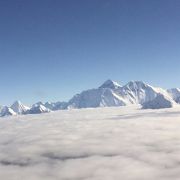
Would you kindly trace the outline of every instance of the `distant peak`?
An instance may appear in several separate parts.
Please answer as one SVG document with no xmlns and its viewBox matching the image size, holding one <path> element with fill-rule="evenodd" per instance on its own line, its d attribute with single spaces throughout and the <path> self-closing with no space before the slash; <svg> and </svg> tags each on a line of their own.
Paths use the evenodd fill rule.
<svg viewBox="0 0 180 180">
<path fill-rule="evenodd" d="M 125 86 L 130 88 L 135 87 L 144 88 L 148 86 L 149 86 L 149 85 L 142 81 L 132 81 L 128 82 Z"/>
<path fill-rule="evenodd" d="M 40 105 L 43 105 L 44 107 L 44 103 L 40 101 L 32 105 L 32 107 L 36 107 Z"/>
<path fill-rule="evenodd" d="M 109 79 L 105 81 L 99 88 L 105 88 L 116 89 L 120 87 L 121 87 L 118 83 Z"/>
<path fill-rule="evenodd" d="M 172 88 L 170 89 L 166 90 L 169 92 L 180 92 L 180 88 Z"/>
<path fill-rule="evenodd" d="M 17 100 L 12 104 L 22 104 L 21 101 Z"/>
<path fill-rule="evenodd" d="M 0 113 L 1 117 L 11 115 L 15 115 L 17 114 L 13 111 L 14 110 L 9 107 L 5 106 L 4 106 L 1 111 L 1 115 Z"/>
</svg>

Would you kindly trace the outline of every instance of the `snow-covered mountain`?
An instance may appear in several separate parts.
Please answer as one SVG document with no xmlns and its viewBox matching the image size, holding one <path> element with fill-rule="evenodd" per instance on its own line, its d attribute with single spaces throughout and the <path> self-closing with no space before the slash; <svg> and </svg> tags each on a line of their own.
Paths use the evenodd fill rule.
<svg viewBox="0 0 180 180">
<path fill-rule="evenodd" d="M 117 89 L 121 87 L 117 82 L 110 80 L 108 80 L 104 82 L 99 88 L 104 88 Z"/>
<path fill-rule="evenodd" d="M 170 108 L 176 105 L 175 101 L 170 97 L 162 94 L 158 94 L 153 100 L 145 102 L 144 104 L 143 102 L 142 108 L 145 109 L 159 109 L 166 108 Z"/>
<path fill-rule="evenodd" d="M 68 104 L 67 102 L 59 102 L 61 101 L 55 102 L 48 102 L 44 103 L 40 101 L 32 105 L 32 107 L 36 107 L 40 105 L 44 106 L 45 107 L 50 110 L 54 111 L 59 110 L 66 109 Z"/>
<path fill-rule="evenodd" d="M 175 101 L 178 103 L 180 103 L 180 89 L 178 88 L 171 88 L 173 89 L 168 89 L 167 91 L 169 94 L 174 100 Z"/>
<path fill-rule="evenodd" d="M 17 114 L 13 111 L 14 110 L 9 107 L 5 106 L 1 109 L 0 117 L 1 115 L 1 117 L 8 116 L 16 115 Z"/>
<path fill-rule="evenodd" d="M 74 96 L 68 103 L 68 108 L 77 108 L 98 107 L 119 106 L 123 106 L 133 104 L 140 104 L 142 105 L 143 103 L 151 101 L 156 98 L 158 94 L 161 94 L 170 98 L 169 93 L 168 95 L 167 91 L 160 88 L 156 88 L 145 83 L 141 81 L 131 81 L 125 85 L 121 86 L 117 83 L 113 81 L 109 80 L 106 81 L 106 82 L 102 84 L 99 88 L 95 89 L 91 89 L 83 92 Z"/>
<path fill-rule="evenodd" d="M 11 108 L 15 113 L 20 114 L 25 114 L 30 108 L 24 105 L 19 101 L 15 101 L 12 105 Z"/>
<path fill-rule="evenodd" d="M 58 110 L 76 108 L 76 109 L 81 108 L 109 107 L 116 106 L 123 106 L 137 104 L 143 105 L 144 107 L 157 108 L 171 107 L 171 105 L 173 106 L 176 102 L 180 104 L 180 89 L 176 88 L 167 90 L 160 88 L 154 87 L 141 81 L 131 81 L 123 86 L 119 85 L 116 81 L 108 80 L 103 83 L 103 84 L 96 88 L 83 91 L 81 93 L 77 94 L 71 98 L 68 102 L 48 102 L 44 103 L 40 101 L 32 105 L 31 109 L 23 105 L 20 101 L 16 101 L 11 107 L 7 107 L 3 110 L 3 114 L 7 114 L 11 115 L 18 114 L 32 114 L 43 113 Z"/>
<path fill-rule="evenodd" d="M 45 107 L 51 110 L 53 110 L 55 107 L 56 106 L 55 103 L 50 102 L 46 102 L 44 105 Z"/>
<path fill-rule="evenodd" d="M 45 103 L 42 102 L 40 101 L 32 105 L 32 107 L 36 107 L 41 105 L 45 106 Z"/>
<path fill-rule="evenodd" d="M 149 101 L 153 100 L 157 95 L 158 94 L 163 94 L 167 96 L 168 96 L 168 93 L 164 90 L 160 88 L 156 88 L 145 83 L 141 81 L 131 81 L 124 86 L 116 90 L 116 93 L 128 101 L 133 104 L 142 104 Z"/>
<path fill-rule="evenodd" d="M 68 103 L 66 102 L 59 102 L 61 101 L 54 103 L 54 106 L 52 110 L 56 111 L 57 110 L 62 110 L 67 109 Z"/>
<path fill-rule="evenodd" d="M 127 103 L 122 97 L 117 95 L 112 89 L 108 88 L 100 88 L 96 89 L 91 89 L 83 92 L 74 96 L 68 103 L 68 108 L 83 108 L 96 107 L 100 107 L 117 106 L 123 106 L 128 105 L 128 101 Z"/>
<path fill-rule="evenodd" d="M 46 113 L 50 112 L 50 109 L 49 109 L 44 106 L 40 104 L 40 105 L 33 106 L 30 110 L 27 111 L 27 114 L 37 114 Z"/>
</svg>

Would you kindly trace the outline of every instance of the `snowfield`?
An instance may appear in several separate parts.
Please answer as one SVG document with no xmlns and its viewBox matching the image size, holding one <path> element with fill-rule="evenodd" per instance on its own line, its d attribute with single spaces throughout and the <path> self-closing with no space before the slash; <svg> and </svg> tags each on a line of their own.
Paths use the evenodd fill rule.
<svg viewBox="0 0 180 180">
<path fill-rule="evenodd" d="M 38 115 L 15 116 L 0 118 L 0 179 L 5 180 L 99 180 L 180 180 L 180 107 L 168 109 L 154 110 L 143 110 L 138 106 L 128 106 L 126 107 L 103 108 L 89 109 L 69 110 L 59 111 Z"/>
</svg>

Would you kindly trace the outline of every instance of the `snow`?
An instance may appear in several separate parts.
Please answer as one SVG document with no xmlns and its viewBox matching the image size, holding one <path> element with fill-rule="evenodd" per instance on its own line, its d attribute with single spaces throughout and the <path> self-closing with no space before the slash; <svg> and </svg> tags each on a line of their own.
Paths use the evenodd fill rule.
<svg viewBox="0 0 180 180">
<path fill-rule="evenodd" d="M 16 112 L 12 111 L 14 110 L 6 106 L 4 106 L 1 110 L 0 115 L 1 117 L 8 116 L 12 116 L 16 115 Z"/>
<path fill-rule="evenodd" d="M 167 91 L 161 88 L 154 87 L 147 84 L 141 81 L 131 81 L 122 87 L 114 81 L 108 80 L 100 86 L 100 87 L 96 89 L 92 89 L 84 91 L 81 93 L 76 95 L 68 102 L 66 107 L 69 108 L 79 108 L 100 107 L 104 107 L 121 106 L 125 106 L 135 104 L 142 104 L 153 101 L 157 96 L 159 94 L 160 94 L 169 98 L 171 98 Z"/>
<path fill-rule="evenodd" d="M 68 103 L 66 102 L 56 102 L 54 108 L 51 110 L 62 110 L 67 109 Z"/>
<path fill-rule="evenodd" d="M 38 105 L 34 105 L 28 112 L 27 110 L 27 114 L 37 114 L 46 113 L 50 112 L 50 109 L 49 109 L 44 106 L 40 104 Z"/>
<path fill-rule="evenodd" d="M 55 103 L 50 102 L 46 102 L 44 105 L 45 107 L 51 110 L 53 110 L 55 107 Z"/>
<path fill-rule="evenodd" d="M 108 80 L 104 82 L 99 88 L 104 88 L 117 89 L 121 87 L 117 82 L 110 80 Z"/>
<path fill-rule="evenodd" d="M 98 88 L 91 89 L 83 91 L 79 94 L 77 94 L 71 98 L 68 102 L 48 102 L 44 103 L 40 101 L 32 105 L 31 109 L 24 105 L 19 101 L 17 101 L 10 107 L 15 113 L 20 114 L 30 114 L 28 113 L 34 114 L 47 112 L 59 110 L 70 109 L 90 108 L 101 107 L 111 107 L 122 106 L 137 105 L 141 104 L 142 105 L 147 106 L 147 108 L 157 108 L 171 107 L 176 102 L 180 104 L 180 89 L 176 88 L 175 89 L 165 90 L 161 88 L 151 86 L 141 81 L 131 81 L 125 85 L 121 86 L 116 82 L 111 80 L 107 80 Z M 170 104 L 167 104 L 167 100 L 165 103 L 165 99 L 170 99 Z M 156 97 L 161 93 L 162 97 Z M 14 113 L 6 113 L 9 115 Z M 162 102 L 157 102 L 158 99 Z M 165 96 L 167 98 L 161 98 Z M 148 107 L 149 106 L 155 106 L 153 107 Z"/>
<path fill-rule="evenodd" d="M 40 105 L 44 106 L 45 107 L 50 110 L 54 110 L 53 111 L 66 109 L 68 104 L 67 102 L 59 102 L 61 101 L 55 102 L 48 102 L 44 103 L 40 101 L 32 105 L 32 107 L 36 107 Z"/>
<path fill-rule="evenodd" d="M 149 101 L 153 100 L 157 95 L 159 93 L 165 94 L 164 93 L 166 92 L 162 91 L 161 90 L 161 93 L 159 89 L 149 85 L 141 81 L 131 81 L 121 88 L 117 90 L 117 94 L 121 96 L 125 99 L 126 99 L 133 104 L 142 104 Z"/>
<path fill-rule="evenodd" d="M 128 102 L 119 96 L 114 93 L 112 89 L 108 88 L 101 88 L 99 89 L 92 89 L 85 91 L 84 91 L 80 94 L 75 95 L 68 103 L 68 108 L 83 108 L 96 107 L 100 107 L 117 106 L 124 106 L 128 104 Z"/>
<path fill-rule="evenodd" d="M 178 88 L 174 88 L 167 90 L 167 91 L 172 98 L 178 103 L 180 103 L 180 89 Z"/>
<path fill-rule="evenodd" d="M 32 107 L 36 107 L 41 106 L 39 105 L 45 106 L 45 103 L 44 103 L 40 101 L 32 105 Z"/>
<path fill-rule="evenodd" d="M 132 81 L 122 87 L 118 85 L 113 81 L 109 80 L 107 80 L 104 84 L 97 89 L 91 89 L 83 92 L 75 96 L 68 102 L 68 106 L 66 107 L 75 108 L 79 108 L 98 107 L 102 107 L 119 106 L 123 106 L 131 104 L 142 104 L 145 102 L 153 100 L 159 93 L 168 95 L 166 91 L 159 88 L 155 88 L 141 81 Z"/>
<path fill-rule="evenodd" d="M 143 109 L 156 109 L 167 108 L 171 108 L 177 104 L 173 101 L 173 99 L 167 96 L 160 94 L 158 94 L 156 98 L 150 101 L 144 103 L 143 105 Z"/>
<path fill-rule="evenodd" d="M 178 180 L 180 176 L 180 148 L 179 144 L 180 140 L 180 107 L 168 109 L 152 110 L 142 110 L 135 105 L 130 107 L 102 108 L 58 111 L 46 114 L 21 116 L 15 116 L 0 118 L 0 176 L 2 180 L 18 180 L 22 179 L 31 180 L 115 180 L 119 179 L 126 180 Z"/>
<path fill-rule="evenodd" d="M 25 114 L 30 108 L 24 105 L 19 101 L 15 101 L 11 107 L 12 110 L 18 114 Z"/>
</svg>

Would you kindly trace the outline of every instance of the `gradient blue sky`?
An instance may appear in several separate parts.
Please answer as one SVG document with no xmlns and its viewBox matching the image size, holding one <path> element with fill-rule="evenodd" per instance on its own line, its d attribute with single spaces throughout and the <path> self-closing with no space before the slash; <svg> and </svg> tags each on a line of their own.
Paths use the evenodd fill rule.
<svg viewBox="0 0 180 180">
<path fill-rule="evenodd" d="M 27 104 L 33 103 L 39 100 L 48 101 L 67 100 L 80 91 L 90 88 L 99 86 L 102 82 L 109 78 L 120 82 L 120 84 L 124 84 L 130 80 L 142 80 L 150 84 L 166 88 L 173 87 L 180 87 L 180 0 L 28 0 L 0 0 L 0 75 L 1 79 L 0 94 L 0 104 L 11 104 L 14 100 L 18 99 Z"/>
</svg>

